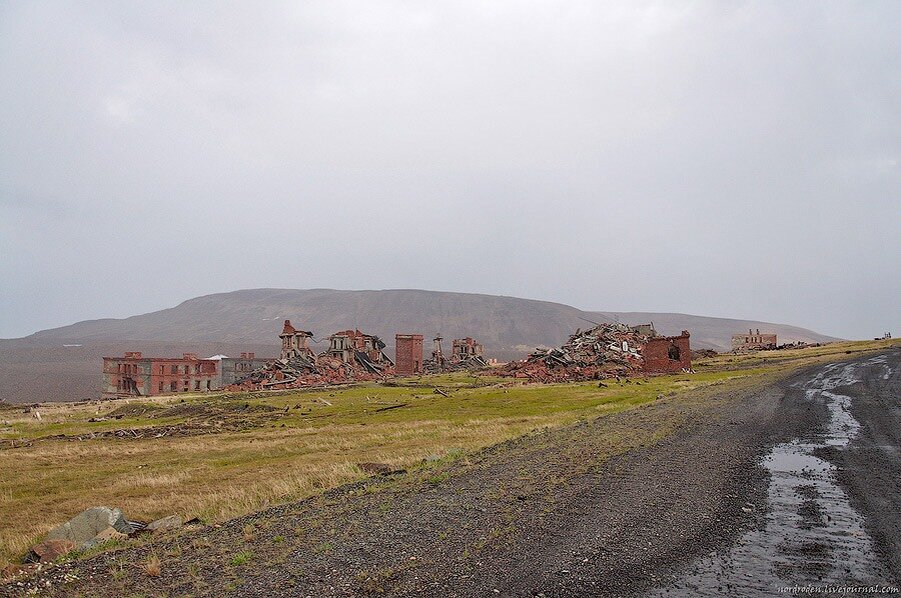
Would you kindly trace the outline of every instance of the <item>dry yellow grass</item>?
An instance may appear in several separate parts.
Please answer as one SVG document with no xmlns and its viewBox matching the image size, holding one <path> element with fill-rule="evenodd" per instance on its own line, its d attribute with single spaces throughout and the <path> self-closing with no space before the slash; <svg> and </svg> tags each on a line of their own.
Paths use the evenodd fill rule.
<svg viewBox="0 0 901 598">
<path fill-rule="evenodd" d="M 161 573 L 161 562 L 158 556 L 154 554 L 150 554 L 143 564 L 143 568 L 146 574 L 151 577 L 158 577 Z"/>
<path fill-rule="evenodd" d="M 0 512 L 7 523 L 0 531 L 3 557 L 10 559 L 35 543 L 52 527 L 92 505 L 120 506 L 132 518 L 148 520 L 174 513 L 216 521 L 310 495 L 366 476 L 354 464 L 367 461 L 384 462 L 398 468 L 410 467 L 431 454 L 443 454 L 450 447 L 472 450 L 514 437 L 542 425 L 552 425 L 562 418 L 507 418 L 497 421 L 478 421 L 449 425 L 438 421 L 404 424 L 326 426 L 315 430 L 295 429 L 258 430 L 253 432 L 173 439 L 166 442 L 133 442 L 100 441 L 77 443 L 43 442 L 31 448 L 0 452 L 0 469 L 16 472 L 14 487 L 3 486 Z"/>
</svg>

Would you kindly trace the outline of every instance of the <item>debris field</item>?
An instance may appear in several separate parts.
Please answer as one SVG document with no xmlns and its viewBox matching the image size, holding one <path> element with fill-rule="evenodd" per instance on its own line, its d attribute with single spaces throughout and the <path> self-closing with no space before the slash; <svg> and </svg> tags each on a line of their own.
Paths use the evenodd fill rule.
<svg viewBox="0 0 901 598">
<path fill-rule="evenodd" d="M 558 348 L 538 349 L 525 360 L 512 362 L 496 371 L 500 375 L 547 383 L 554 382 L 596 380 L 642 373 L 651 373 L 683 370 L 686 358 L 690 369 L 690 352 L 681 350 L 676 343 L 684 339 L 687 348 L 687 331 L 680 337 L 662 337 L 657 335 L 651 325 L 632 326 L 616 323 L 604 323 L 585 331 L 578 329 L 563 346 Z M 644 353 L 652 346 L 664 349 L 664 365 L 650 368 Z"/>
<path fill-rule="evenodd" d="M 295 329 L 287 319 L 281 337 L 283 345 L 281 358 L 268 363 L 264 366 L 256 369 L 225 388 L 236 391 L 286 389 L 365 381 L 380 380 L 394 373 L 394 363 L 384 351 L 385 343 L 377 336 L 366 334 L 357 329 L 338 332 L 328 337 L 329 347 L 317 356 L 308 346 L 313 333 Z"/>
</svg>

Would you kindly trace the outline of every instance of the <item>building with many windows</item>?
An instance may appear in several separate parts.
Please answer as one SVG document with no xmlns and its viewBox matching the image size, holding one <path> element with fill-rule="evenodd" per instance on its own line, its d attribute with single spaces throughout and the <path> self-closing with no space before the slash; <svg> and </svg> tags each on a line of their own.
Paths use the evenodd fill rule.
<svg viewBox="0 0 901 598">
<path fill-rule="evenodd" d="M 208 359 L 199 359 L 196 354 L 186 353 L 180 358 L 156 357 L 144 357 L 141 352 L 126 352 L 123 357 L 103 357 L 102 396 L 107 397 L 147 396 L 191 392 L 202 392 L 219 389 L 246 375 L 251 371 L 264 365 L 269 360 L 255 357 L 254 353 L 242 353 L 240 358 L 231 358 L 224 356 Z"/>
</svg>

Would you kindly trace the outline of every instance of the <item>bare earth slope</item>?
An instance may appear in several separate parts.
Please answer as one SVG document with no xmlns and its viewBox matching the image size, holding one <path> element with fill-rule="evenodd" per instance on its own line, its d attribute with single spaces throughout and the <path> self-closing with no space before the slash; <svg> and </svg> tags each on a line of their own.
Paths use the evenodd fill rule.
<svg viewBox="0 0 901 598">
<path fill-rule="evenodd" d="M 492 595 L 553 596 L 646 595 L 650 589 L 670 586 L 693 561 L 735 541 L 746 530 L 764 525 L 768 480 L 758 460 L 772 446 L 822 428 L 829 419 L 826 406 L 793 389 L 820 374 L 823 365 L 761 387 L 743 383 L 697 390 L 677 398 L 665 398 L 640 408 L 501 444 L 459 461 L 395 477 L 378 478 L 338 489 L 320 497 L 231 521 L 220 528 L 189 531 L 179 538 L 59 567 L 49 576 L 58 595 L 182 595 L 218 595 L 231 590 L 236 595 L 344 596 L 368 594 L 474 596 Z M 151 553 L 161 557 L 162 575 L 149 578 L 139 566 Z M 898 556 L 889 552 L 868 557 L 885 564 Z M 802 572 L 815 584 L 818 571 Z M 714 584 L 710 593 L 730 593 Z M 894 351 L 891 364 L 897 368 L 900 356 Z M 69 581 L 63 588 L 58 585 L 67 573 Z"/>
</svg>

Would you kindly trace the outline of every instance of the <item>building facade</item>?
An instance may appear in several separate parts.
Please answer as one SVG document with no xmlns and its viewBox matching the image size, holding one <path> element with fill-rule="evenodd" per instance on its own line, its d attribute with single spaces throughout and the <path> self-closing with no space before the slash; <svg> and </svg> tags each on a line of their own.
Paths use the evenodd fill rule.
<svg viewBox="0 0 901 598">
<path fill-rule="evenodd" d="M 126 352 L 123 357 L 103 357 L 102 395 L 106 397 L 149 396 L 185 392 L 201 392 L 218 388 L 218 364 L 216 360 L 198 359 L 196 354 L 186 353 L 180 358 L 144 357 L 141 352 Z"/>
<path fill-rule="evenodd" d="M 279 336 L 282 342 L 281 359 L 290 359 L 299 357 L 310 360 L 315 358 L 314 352 L 309 346 L 310 339 L 313 337 L 312 332 L 308 331 L 298 330 L 293 327 L 290 320 L 286 319 L 284 323 L 283 331 Z"/>
<path fill-rule="evenodd" d="M 458 361 L 467 360 L 474 357 L 481 357 L 483 352 L 483 346 L 470 337 L 466 337 L 461 339 L 454 339 L 452 343 L 452 359 Z"/>
<path fill-rule="evenodd" d="M 776 334 L 761 334 L 759 328 L 755 331 L 750 328 L 747 334 L 736 334 L 732 336 L 732 351 L 749 350 L 756 350 L 775 349 L 777 346 L 777 338 Z"/>
<path fill-rule="evenodd" d="M 396 348 L 395 373 L 400 376 L 405 376 L 416 375 L 422 373 L 423 355 L 423 336 L 416 334 L 396 334 Z"/>
<path fill-rule="evenodd" d="M 642 372 L 647 373 L 674 373 L 691 369 L 690 333 L 684 329 L 680 335 L 668 337 L 660 336 L 650 338 L 640 351 L 643 359 Z"/>
<path fill-rule="evenodd" d="M 274 360 L 270 358 L 257 358 L 253 352 L 246 353 L 242 352 L 238 358 L 224 357 L 218 359 L 219 365 L 217 378 L 213 385 L 213 388 L 222 388 L 231 384 L 249 375 L 253 370 L 264 367 L 268 363 Z"/>
<path fill-rule="evenodd" d="M 180 358 L 144 357 L 141 352 L 126 352 L 123 357 L 103 357 L 101 396 L 108 398 L 157 395 L 217 390 L 242 378 L 255 369 L 264 366 L 271 359 L 257 358 L 254 353 L 242 353 L 238 358 L 220 357 L 213 359 L 199 359 L 196 354 L 186 353 Z"/>
</svg>

